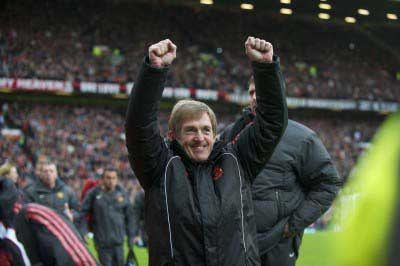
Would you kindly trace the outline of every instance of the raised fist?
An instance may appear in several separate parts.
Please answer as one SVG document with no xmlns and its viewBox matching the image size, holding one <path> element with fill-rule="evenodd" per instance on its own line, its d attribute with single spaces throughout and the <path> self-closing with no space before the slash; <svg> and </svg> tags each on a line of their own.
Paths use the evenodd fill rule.
<svg viewBox="0 0 400 266">
<path fill-rule="evenodd" d="M 176 52 L 177 48 L 175 44 L 170 41 L 168 38 L 164 40 L 150 46 L 148 51 L 149 53 L 150 65 L 155 68 L 160 68 L 171 64 L 176 57 Z"/>
<path fill-rule="evenodd" d="M 246 54 L 249 58 L 252 61 L 264 63 L 271 63 L 273 59 L 273 48 L 272 44 L 262 39 L 256 38 L 249 36 L 245 43 L 245 48 Z"/>
</svg>

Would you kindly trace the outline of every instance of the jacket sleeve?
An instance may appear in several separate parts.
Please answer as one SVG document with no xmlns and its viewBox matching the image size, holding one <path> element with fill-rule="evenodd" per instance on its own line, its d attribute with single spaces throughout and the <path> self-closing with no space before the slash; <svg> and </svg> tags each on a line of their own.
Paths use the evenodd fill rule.
<svg viewBox="0 0 400 266">
<path fill-rule="evenodd" d="M 33 190 L 34 186 L 33 184 L 29 186 L 23 190 L 23 199 L 24 203 L 28 203 L 35 202 L 34 194 Z"/>
<path fill-rule="evenodd" d="M 66 191 L 68 194 L 68 205 L 70 209 L 70 210 L 74 211 L 71 213 L 73 213 L 74 221 L 78 221 L 77 220 L 79 217 L 80 206 L 77 199 L 75 194 L 71 188 L 69 187 L 67 187 Z"/>
<path fill-rule="evenodd" d="M 74 212 L 78 213 L 80 208 L 78 201 L 74 192 L 70 189 L 69 190 L 69 205 L 70 209 L 74 210 Z"/>
<path fill-rule="evenodd" d="M 133 234 L 135 237 L 139 235 L 140 229 L 140 222 L 142 214 L 144 207 L 144 193 L 140 192 L 136 195 L 133 205 L 133 210 L 132 214 L 133 218 Z"/>
<path fill-rule="evenodd" d="M 130 163 L 141 185 L 144 189 L 148 189 L 156 179 L 160 177 L 162 170 L 167 158 L 168 153 L 167 148 L 160 134 L 158 126 L 157 119 L 159 104 L 162 94 L 168 70 L 168 67 L 159 69 L 153 68 L 149 65 L 148 57 L 146 57 L 143 63 L 130 96 L 126 117 L 125 125 L 126 135 L 126 142 L 128 153 Z"/>
<path fill-rule="evenodd" d="M 252 182 L 268 161 L 280 139 L 287 125 L 287 112 L 286 99 L 284 93 L 285 87 L 280 67 L 279 58 L 275 55 L 273 63 L 262 63 L 252 62 L 256 90 L 257 100 L 256 116 L 253 123 L 246 127 L 239 135 L 236 142 L 234 140 L 233 144 L 237 154 L 247 176 Z"/>
<path fill-rule="evenodd" d="M 91 218 L 93 214 L 93 206 L 94 198 L 96 195 L 96 188 L 92 188 L 86 195 L 83 200 L 79 214 L 78 221 L 79 219 L 79 228 L 81 235 L 86 235 L 89 231 L 89 227 L 88 223 Z"/>
<path fill-rule="evenodd" d="M 319 218 L 331 205 L 342 185 L 342 182 L 328 152 L 317 135 L 313 132 L 302 144 L 300 159 L 298 160 L 299 180 L 300 182 L 306 190 L 306 198 L 289 219 L 289 230 L 294 233 L 297 233 L 302 231 L 308 226 Z"/>
<path fill-rule="evenodd" d="M 17 238 L 23 245 L 27 254 L 32 265 L 39 265 L 41 264 L 40 260 L 37 240 L 34 234 L 34 231 L 28 218 L 27 219 L 26 209 L 22 208 L 16 217 L 15 222 L 15 229 Z"/>
<path fill-rule="evenodd" d="M 134 220 L 133 213 L 133 208 L 132 203 L 127 194 L 125 192 L 126 204 L 124 208 L 124 214 L 125 226 L 125 230 L 127 234 L 127 239 L 129 244 L 132 245 L 133 245 L 134 232 L 133 233 L 134 227 L 134 223 L 133 225 Z"/>
</svg>

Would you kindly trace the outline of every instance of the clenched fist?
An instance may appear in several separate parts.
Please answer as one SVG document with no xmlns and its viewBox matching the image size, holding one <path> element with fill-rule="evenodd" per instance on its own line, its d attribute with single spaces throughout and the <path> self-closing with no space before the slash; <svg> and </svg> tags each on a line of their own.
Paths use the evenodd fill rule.
<svg viewBox="0 0 400 266">
<path fill-rule="evenodd" d="M 176 57 L 176 52 L 177 48 L 175 44 L 171 42 L 168 38 L 164 40 L 150 46 L 148 51 L 149 53 L 150 65 L 155 68 L 160 68 L 171 64 Z"/>
<path fill-rule="evenodd" d="M 272 44 L 262 39 L 256 38 L 249 36 L 245 43 L 245 48 L 246 54 L 252 62 L 253 61 L 263 63 L 271 63 L 273 59 L 273 48 Z"/>
</svg>

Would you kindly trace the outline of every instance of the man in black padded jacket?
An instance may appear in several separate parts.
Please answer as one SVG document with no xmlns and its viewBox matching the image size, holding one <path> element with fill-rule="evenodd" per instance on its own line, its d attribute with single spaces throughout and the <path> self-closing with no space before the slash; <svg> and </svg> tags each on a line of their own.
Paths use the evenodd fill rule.
<svg viewBox="0 0 400 266">
<path fill-rule="evenodd" d="M 173 108 L 169 122 L 168 142 L 164 141 L 160 134 L 157 122 L 158 107 L 162 94 L 169 66 L 176 57 L 176 46 L 169 40 L 165 40 L 151 46 L 139 73 L 130 97 L 126 121 L 126 139 L 130 162 L 136 175 L 145 191 L 146 225 L 149 241 L 149 265 L 190 265 L 227 266 L 260 265 L 256 234 L 256 228 L 250 186 L 254 178 L 262 169 L 279 141 L 287 122 L 287 112 L 283 80 L 280 70 L 279 58 L 273 55 L 272 45 L 264 40 L 249 36 L 245 44 L 246 53 L 252 64 L 258 96 L 257 117 L 252 125 L 248 127 L 234 143 L 225 144 L 216 140 L 216 130 L 217 124 L 214 112 L 204 103 L 191 100 L 180 100 Z"/>
<path fill-rule="evenodd" d="M 289 119 L 286 130 L 268 163 L 255 179 L 252 185 L 252 194 L 257 227 L 262 266 L 288 266 L 295 265 L 304 229 L 319 218 L 330 206 L 336 195 L 342 183 L 337 171 L 327 151 L 315 132 L 303 125 Z M 250 107 L 244 109 L 242 117 L 225 129 L 219 138 L 226 142 L 235 141 L 244 129 L 255 120 L 257 100 L 254 81 L 251 77 L 249 84 Z"/>
<path fill-rule="evenodd" d="M 2 180 L 0 177 L 0 220 L 9 229 L 15 230 L 14 236 L 7 239 L 13 240 L 14 245 L 0 245 L 0 253 L 4 253 L 4 246 L 7 253 L 14 255 L 10 265 L 32 265 L 55 266 L 77 266 L 81 265 L 94 266 L 98 265 L 96 261 L 89 251 L 80 235 L 70 220 L 56 211 L 45 206 L 34 203 L 23 205 L 22 206 L 18 191 L 13 183 L 9 179 Z"/>
</svg>

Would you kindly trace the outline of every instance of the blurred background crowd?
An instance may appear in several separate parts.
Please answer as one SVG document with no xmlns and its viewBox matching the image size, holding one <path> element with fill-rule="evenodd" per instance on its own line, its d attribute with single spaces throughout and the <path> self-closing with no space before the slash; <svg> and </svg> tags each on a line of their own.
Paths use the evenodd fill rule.
<svg viewBox="0 0 400 266">
<path fill-rule="evenodd" d="M 366 100 L 400 102 L 400 73 L 399 60 L 383 42 L 395 43 L 399 41 L 397 29 L 374 24 L 361 30 L 358 26 L 331 23 L 323 26 L 311 20 L 290 20 L 278 15 L 267 15 L 262 12 L 252 13 L 235 10 L 208 9 L 189 5 L 160 5 L 124 2 L 119 3 L 86 1 L 77 5 L 72 1 L 16 1 L 0 7 L 0 78 L 28 78 L 119 83 L 134 82 L 140 64 L 149 45 L 164 38 L 170 38 L 178 47 L 178 56 L 168 76 L 167 86 L 214 90 L 231 93 L 242 93 L 246 91 L 251 67 L 244 53 L 243 45 L 248 34 L 264 38 L 272 43 L 276 54 L 280 55 L 288 96 L 310 98 Z M 57 163 L 60 178 L 72 187 L 79 197 L 85 179 L 100 177 L 106 165 L 119 169 L 121 182 L 133 198 L 140 187 L 129 165 L 124 136 L 124 117 L 125 107 L 115 107 L 8 102 L 0 100 L 0 129 L 20 129 L 16 135 L 9 134 L 0 136 L 0 165 L 8 161 L 17 166 L 20 187 L 32 182 L 36 162 L 43 157 L 49 157 Z M 299 111 L 293 109 L 288 111 L 291 118 L 305 124 L 318 134 L 327 148 L 343 178 L 347 179 L 362 151 L 367 148 L 372 137 L 384 117 L 379 114 L 353 114 L 348 116 L 339 112 L 308 110 Z M 221 130 L 236 118 L 238 113 L 217 110 Z M 165 135 L 169 113 L 162 111 L 159 121 L 161 130 Z"/>
<path fill-rule="evenodd" d="M 34 104 L 28 105 L 15 104 L 11 105 L 4 104 L 0 127 L 10 126 L 22 129 L 23 137 L 14 138 L 0 138 L 1 151 L 0 156 L 0 162 L 11 161 L 16 163 L 20 176 L 28 179 L 34 174 L 34 163 L 42 156 L 46 156 L 57 162 L 59 174 L 78 194 L 86 178 L 99 178 L 106 166 L 112 166 L 120 170 L 121 179 L 127 189 L 134 194 L 139 188 L 129 164 L 125 145 L 124 126 L 124 110 L 120 108 L 95 107 L 91 106 L 45 105 Z M 366 148 L 381 119 L 351 118 L 345 118 L 338 116 L 327 117 L 316 114 L 297 114 L 290 116 L 313 129 L 320 137 L 333 159 L 341 175 L 346 179 L 362 150 Z M 237 118 L 234 114 L 216 112 L 219 118 L 219 129 L 222 129 Z M 165 135 L 168 121 L 168 113 L 164 112 L 160 115 L 160 131 Z"/>
</svg>

